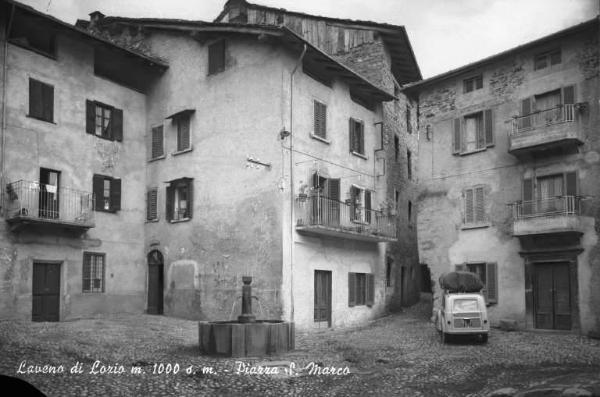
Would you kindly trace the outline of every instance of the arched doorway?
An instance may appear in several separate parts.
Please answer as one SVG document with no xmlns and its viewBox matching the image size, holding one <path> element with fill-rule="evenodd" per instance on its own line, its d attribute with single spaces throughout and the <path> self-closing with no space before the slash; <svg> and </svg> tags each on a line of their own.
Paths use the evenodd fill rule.
<svg viewBox="0 0 600 397">
<path fill-rule="evenodd" d="M 164 263 L 162 254 L 157 250 L 153 250 L 148 255 L 148 287 L 147 314 L 163 314 L 163 297 L 164 275 Z"/>
</svg>

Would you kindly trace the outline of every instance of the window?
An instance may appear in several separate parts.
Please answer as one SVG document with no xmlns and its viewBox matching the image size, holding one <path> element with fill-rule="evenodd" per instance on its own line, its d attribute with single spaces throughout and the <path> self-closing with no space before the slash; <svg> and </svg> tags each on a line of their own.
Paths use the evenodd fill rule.
<svg viewBox="0 0 600 397">
<path fill-rule="evenodd" d="M 412 180 L 412 154 L 410 150 L 407 150 L 407 176 L 409 180 Z"/>
<path fill-rule="evenodd" d="M 521 100 L 520 112 L 520 116 L 517 120 L 517 130 L 524 130 L 556 123 L 564 121 L 573 121 L 574 117 L 574 111 L 572 106 L 568 107 L 563 105 L 573 105 L 575 102 L 575 87 L 571 85 L 525 98 Z"/>
<path fill-rule="evenodd" d="M 154 221 L 158 220 L 158 208 L 157 204 L 158 196 L 158 188 L 152 188 L 147 191 L 147 199 L 146 203 L 147 209 L 147 221 Z"/>
<path fill-rule="evenodd" d="M 539 70 L 547 67 L 553 65 L 559 64 L 562 62 L 561 49 L 554 49 L 552 50 L 541 53 L 535 55 L 534 60 L 534 70 Z"/>
<path fill-rule="evenodd" d="M 349 305 L 351 307 L 363 305 L 372 306 L 374 302 L 374 275 L 369 273 L 349 273 L 349 283 L 348 287 Z"/>
<path fill-rule="evenodd" d="M 82 284 L 82 292 L 104 292 L 105 285 L 105 254 L 99 253 L 84 252 L 83 255 Z"/>
<path fill-rule="evenodd" d="M 354 154 L 358 154 L 365 155 L 364 140 L 364 123 L 361 121 L 351 118 L 350 117 L 349 124 L 349 134 L 350 152 Z"/>
<path fill-rule="evenodd" d="M 152 128 L 151 145 L 151 159 L 155 159 L 160 158 L 164 156 L 164 133 L 163 126 L 161 125 L 156 127 Z"/>
<path fill-rule="evenodd" d="M 394 262 L 392 258 L 388 256 L 387 258 L 386 256 L 386 287 L 391 287 L 392 285 L 392 270 Z"/>
<path fill-rule="evenodd" d="M 579 214 L 580 208 L 579 200 L 571 198 L 578 195 L 578 180 L 577 173 L 573 171 L 562 174 L 546 175 L 535 178 L 527 178 L 523 179 L 521 216 L 547 215 L 568 210 Z"/>
<path fill-rule="evenodd" d="M 209 61 L 208 70 L 208 74 L 215 74 L 224 71 L 225 67 L 225 40 L 220 40 L 214 43 L 213 43 L 208 46 L 208 63 Z"/>
<path fill-rule="evenodd" d="M 394 135 L 394 149 L 395 161 L 398 162 L 399 160 L 400 154 L 399 156 L 400 150 L 400 146 L 399 137 L 396 135 Z"/>
<path fill-rule="evenodd" d="M 326 105 L 316 100 L 314 102 L 314 130 L 313 132 L 314 136 L 319 137 L 326 140 L 327 135 L 326 131 L 327 125 L 326 126 L 327 107 Z"/>
<path fill-rule="evenodd" d="M 193 179 L 189 178 L 182 178 L 177 180 L 171 181 L 169 185 L 166 189 L 166 213 L 167 220 L 171 222 L 176 221 L 187 220 L 192 218 L 193 200 Z"/>
<path fill-rule="evenodd" d="M 39 23 L 39 20 L 33 18 L 29 19 L 19 19 L 18 22 L 11 25 L 9 41 L 11 43 L 51 58 L 55 58 L 56 54 L 56 36 L 51 31 L 50 27 Z"/>
<path fill-rule="evenodd" d="M 412 217 L 412 202 L 410 201 L 408 201 L 407 216 L 407 221 L 409 225 L 412 225 L 413 222 Z"/>
<path fill-rule="evenodd" d="M 115 141 L 122 141 L 123 133 L 123 111 L 99 102 L 90 100 L 86 100 L 86 132 L 104 139 Z"/>
<path fill-rule="evenodd" d="M 174 118 L 173 121 L 176 125 L 177 131 L 177 152 L 186 150 L 191 149 L 190 130 L 190 113 L 186 113 Z"/>
<path fill-rule="evenodd" d="M 409 105 L 406 105 L 406 110 L 405 114 L 406 120 L 406 125 L 407 131 L 410 135 L 412 132 L 411 111 L 411 110 Z"/>
<path fill-rule="evenodd" d="M 464 222 L 466 224 L 477 224 L 482 223 L 488 221 L 485 212 L 485 207 L 484 186 L 477 186 L 477 187 L 466 189 L 464 192 L 465 201 Z"/>
<path fill-rule="evenodd" d="M 95 211 L 114 212 L 121 210 L 121 179 L 114 178 L 109 176 L 99 175 L 95 174 L 93 177 L 93 191 L 95 198 Z"/>
<path fill-rule="evenodd" d="M 53 122 L 54 102 L 54 87 L 52 86 L 30 78 L 29 81 L 29 112 L 28 116 L 37 119 L 49 122 Z"/>
<path fill-rule="evenodd" d="M 484 287 L 482 292 L 487 304 L 498 303 L 497 270 L 497 263 L 473 262 L 475 263 L 469 263 L 458 265 L 456 265 L 456 270 L 461 271 L 468 271 L 477 274 L 483 283 Z"/>
<path fill-rule="evenodd" d="M 481 89 L 483 86 L 483 82 L 482 75 L 480 75 L 469 78 L 463 80 L 463 93 L 466 93 L 471 92 L 475 90 Z"/>
<path fill-rule="evenodd" d="M 371 191 L 363 189 L 353 185 L 350 188 L 350 220 L 354 222 L 365 223 L 371 223 L 371 208 L 372 195 Z"/>
<path fill-rule="evenodd" d="M 490 109 L 467 115 L 461 118 L 454 119 L 452 127 L 453 129 L 453 154 L 457 155 L 470 153 L 483 150 L 494 145 L 492 111 Z"/>
</svg>

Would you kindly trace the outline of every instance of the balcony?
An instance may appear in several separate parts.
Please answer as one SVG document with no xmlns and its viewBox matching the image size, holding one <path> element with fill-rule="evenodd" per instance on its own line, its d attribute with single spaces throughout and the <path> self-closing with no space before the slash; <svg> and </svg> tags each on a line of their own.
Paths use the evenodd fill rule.
<svg viewBox="0 0 600 397">
<path fill-rule="evenodd" d="M 513 214 L 513 236 L 519 236 L 541 235 L 556 234 L 582 234 L 583 230 L 580 217 L 582 196 L 558 196 L 552 198 L 542 199 L 533 201 L 519 202 L 512 204 Z"/>
<path fill-rule="evenodd" d="M 539 111 L 528 115 L 513 118 L 509 139 L 509 152 L 517 157 L 533 155 L 548 155 L 558 153 L 569 153 L 576 152 L 579 145 L 584 144 L 578 133 L 578 104 L 565 104 L 550 109 Z"/>
<path fill-rule="evenodd" d="M 296 197 L 296 230 L 301 233 L 311 235 L 330 236 L 364 241 L 379 242 L 391 242 L 396 241 L 396 220 L 394 216 L 386 215 L 382 212 L 346 203 L 320 196 L 313 196 L 309 197 Z"/>
<path fill-rule="evenodd" d="M 82 232 L 94 227 L 94 199 L 92 193 L 66 188 L 20 180 L 6 185 L 6 208 L 5 217 L 13 230 L 26 226 L 46 226 L 63 228 Z"/>
</svg>

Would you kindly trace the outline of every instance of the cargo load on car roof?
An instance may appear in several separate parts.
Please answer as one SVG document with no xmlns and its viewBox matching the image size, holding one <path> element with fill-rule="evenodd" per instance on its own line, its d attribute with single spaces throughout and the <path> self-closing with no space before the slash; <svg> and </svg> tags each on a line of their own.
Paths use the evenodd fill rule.
<svg viewBox="0 0 600 397">
<path fill-rule="evenodd" d="M 442 274 L 439 279 L 439 283 L 441 288 L 451 293 L 460 292 L 478 292 L 482 290 L 484 286 L 481 280 L 477 274 L 470 272 L 460 271 L 451 272 Z"/>
</svg>

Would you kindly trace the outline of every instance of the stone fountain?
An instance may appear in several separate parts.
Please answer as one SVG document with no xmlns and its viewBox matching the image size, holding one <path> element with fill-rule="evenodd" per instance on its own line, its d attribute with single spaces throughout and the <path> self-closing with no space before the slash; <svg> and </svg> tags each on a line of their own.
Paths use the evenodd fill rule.
<svg viewBox="0 0 600 397">
<path fill-rule="evenodd" d="M 200 352 L 206 354 L 224 355 L 230 357 L 261 356 L 286 352 L 294 349 L 295 341 L 294 323 L 286 322 L 279 320 L 257 320 L 252 313 L 252 277 L 244 276 L 242 290 L 242 303 L 241 314 L 236 321 L 199 322 L 199 340 Z"/>
</svg>

